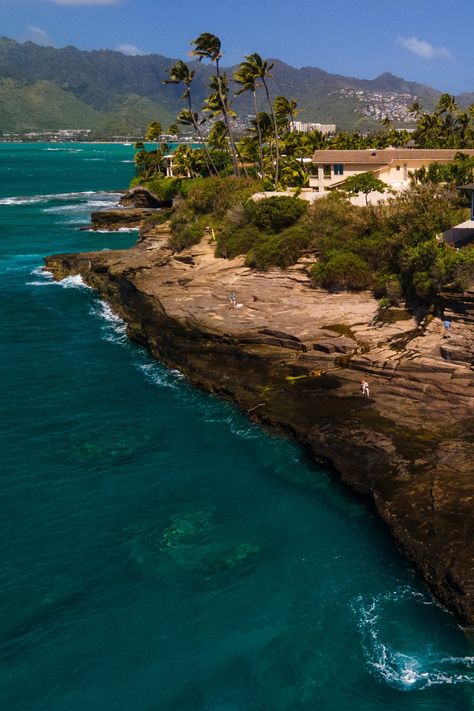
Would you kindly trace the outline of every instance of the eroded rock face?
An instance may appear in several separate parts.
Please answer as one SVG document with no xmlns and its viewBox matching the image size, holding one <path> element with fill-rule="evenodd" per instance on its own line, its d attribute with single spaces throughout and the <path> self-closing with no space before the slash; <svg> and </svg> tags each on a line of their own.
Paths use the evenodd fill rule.
<svg viewBox="0 0 474 711">
<path fill-rule="evenodd" d="M 132 208 L 117 208 L 109 210 L 102 210 L 91 214 L 91 226 L 87 229 L 96 229 L 117 230 L 123 227 L 139 227 L 148 219 L 156 213 L 156 209 L 131 207 Z"/>
<path fill-rule="evenodd" d="M 108 301 L 127 323 L 129 336 L 149 348 L 156 357 L 187 374 L 196 385 L 234 400 L 258 422 L 296 438 L 319 457 L 331 462 L 348 485 L 371 497 L 405 555 L 415 563 L 436 596 L 468 624 L 474 624 L 474 441 L 473 437 L 474 373 L 472 362 L 474 323 L 471 294 L 448 304 L 451 321 L 449 330 L 436 318 L 424 330 L 405 312 L 383 324 L 377 318 L 377 303 L 369 293 L 332 294 L 312 288 L 304 263 L 284 271 L 255 272 L 245 267 L 241 258 L 230 260 L 214 259 L 213 245 L 205 242 L 175 256 L 168 247 L 164 227 L 146 232 L 137 246 L 129 250 L 49 257 L 46 265 L 58 278 L 78 273 Z M 365 377 L 370 384 L 370 397 L 361 396 L 360 378 Z M 233 290 L 237 296 L 237 308 L 230 309 L 229 295 Z M 457 355 L 446 361 L 446 352 Z"/>
</svg>

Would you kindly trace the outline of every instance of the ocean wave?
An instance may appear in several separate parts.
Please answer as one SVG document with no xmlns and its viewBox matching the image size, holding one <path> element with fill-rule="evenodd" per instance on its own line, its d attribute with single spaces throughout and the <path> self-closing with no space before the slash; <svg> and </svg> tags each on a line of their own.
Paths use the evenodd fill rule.
<svg viewBox="0 0 474 711">
<path fill-rule="evenodd" d="M 91 289 L 83 280 L 82 275 L 72 275 L 54 283 L 58 284 L 64 288 L 81 289 Z"/>
<path fill-rule="evenodd" d="M 104 233 L 125 233 L 138 232 L 140 228 L 136 227 L 122 227 L 115 229 L 97 229 L 91 228 L 82 230 L 85 232 Z"/>
<path fill-rule="evenodd" d="M 27 196 L 11 196 L 0 199 L 0 205 L 32 205 L 41 203 L 45 203 L 53 201 L 65 201 L 89 199 L 91 203 L 95 205 L 98 201 L 103 200 L 107 206 L 110 205 L 110 201 L 117 201 L 122 193 L 103 191 L 82 191 L 80 192 L 61 193 L 51 194 L 42 194 Z M 97 197 L 91 200 L 92 195 Z"/>
<path fill-rule="evenodd" d="M 31 271 L 30 275 L 38 278 L 34 280 L 26 282 L 27 285 L 32 286 L 50 286 L 56 284 L 54 280 L 52 272 L 48 271 L 44 267 L 40 266 Z"/>
<path fill-rule="evenodd" d="M 438 606 L 418 592 L 409 587 L 402 587 L 390 593 L 383 594 L 369 599 L 358 597 L 353 606 L 361 636 L 367 663 L 372 672 L 389 685 L 400 690 L 422 689 L 437 685 L 474 684 L 474 657 L 451 655 L 436 647 L 436 640 L 429 639 L 424 644 L 420 634 L 416 641 L 406 642 L 407 649 L 401 648 L 400 640 L 407 636 L 399 633 L 403 617 L 400 612 L 406 611 L 415 606 L 416 617 L 420 619 L 419 611 L 416 607 L 422 605 L 433 610 Z M 397 627 L 393 643 L 389 638 L 388 628 Z M 428 619 L 426 627 L 428 635 L 432 627 Z"/>
<path fill-rule="evenodd" d="M 44 148 L 40 149 L 43 151 L 54 152 L 65 152 L 72 153 L 83 152 L 84 149 L 79 148 L 57 147 L 58 148 L 46 147 L 48 148 Z"/>
<path fill-rule="evenodd" d="M 157 363 L 144 363 L 140 364 L 135 364 L 135 367 L 144 374 L 145 378 L 150 382 L 161 387 L 171 388 L 173 389 L 177 387 L 177 382 L 184 377 L 180 371 L 173 369 L 168 369 Z"/>
<path fill-rule="evenodd" d="M 100 299 L 98 302 L 94 303 L 90 310 L 90 313 L 102 321 L 102 335 L 105 341 L 123 344 L 127 341 L 126 324 L 120 316 L 116 314 L 108 303 Z"/>
<path fill-rule="evenodd" d="M 60 215 L 64 213 L 73 212 L 89 212 L 92 210 L 103 208 L 112 208 L 118 205 L 117 200 L 105 200 L 89 200 L 85 202 L 43 208 L 42 213 L 55 214 Z"/>
</svg>

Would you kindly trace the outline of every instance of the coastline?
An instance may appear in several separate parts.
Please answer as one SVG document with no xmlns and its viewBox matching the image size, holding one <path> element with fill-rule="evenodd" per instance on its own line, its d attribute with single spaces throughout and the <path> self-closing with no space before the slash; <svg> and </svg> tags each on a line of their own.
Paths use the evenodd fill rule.
<svg viewBox="0 0 474 711">
<path fill-rule="evenodd" d="M 256 422 L 293 438 L 310 449 L 315 457 L 331 463 L 350 487 L 371 498 L 405 556 L 414 563 L 436 597 L 468 625 L 474 624 L 474 569 L 471 550 L 474 537 L 472 463 L 474 456 L 472 417 L 474 401 L 474 375 L 458 344 L 474 337 L 474 326 L 453 317 L 454 326 L 448 338 L 437 319 L 421 330 L 407 312 L 394 313 L 393 323 L 377 323 L 377 302 L 368 294 L 334 294 L 312 289 L 304 262 L 284 272 L 255 273 L 244 267 L 242 258 L 227 261 L 213 257 L 213 245 L 205 242 L 175 256 L 167 247 L 166 225 L 142 232 L 140 242 L 129 250 L 51 256 L 45 262 L 56 278 L 79 273 L 126 321 L 129 338 L 144 345 L 161 361 L 182 371 L 197 386 L 234 401 Z M 232 312 L 228 307 L 228 292 L 235 289 L 241 307 Z M 371 398 L 362 397 L 358 387 L 363 376 L 370 382 Z M 450 350 L 460 359 L 447 363 L 440 353 Z"/>
</svg>

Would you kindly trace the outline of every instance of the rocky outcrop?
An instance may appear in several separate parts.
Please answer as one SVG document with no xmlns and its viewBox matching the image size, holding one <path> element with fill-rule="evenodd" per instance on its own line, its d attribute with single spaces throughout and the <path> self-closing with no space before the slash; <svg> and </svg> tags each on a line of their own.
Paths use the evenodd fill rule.
<svg viewBox="0 0 474 711">
<path fill-rule="evenodd" d="M 312 288 L 305 264 L 260 274 L 245 267 L 243 259 L 225 260 L 213 257 L 213 245 L 204 242 L 179 255 L 171 253 L 163 229 L 148 231 L 134 249 L 48 257 L 47 266 L 58 278 L 78 273 L 104 297 L 127 322 L 129 337 L 148 347 L 156 357 L 187 374 L 196 385 L 236 401 L 256 421 L 293 437 L 312 450 L 316 457 L 332 463 L 346 483 L 371 498 L 404 554 L 418 567 L 434 594 L 466 624 L 474 625 L 474 567 L 473 563 L 474 517 L 474 440 L 473 436 L 474 376 L 472 365 L 473 312 L 471 294 L 446 304 L 452 319 L 449 330 L 436 318 L 423 328 L 404 310 L 390 312 L 381 321 L 376 302 L 369 293 L 330 293 Z M 370 397 L 362 396 L 359 385 L 362 376 L 369 381 Z M 229 309 L 229 292 L 237 292 L 237 308 Z"/>
<path fill-rule="evenodd" d="M 107 210 L 102 210 L 91 214 L 91 225 L 85 229 L 114 231 L 124 227 L 141 227 L 146 220 L 156 214 L 156 209 L 146 208 L 137 208 L 118 208 Z"/>
<path fill-rule="evenodd" d="M 127 227 L 131 228 L 142 227 L 151 219 L 157 215 L 163 214 L 163 211 L 172 206 L 172 201 L 168 200 L 162 200 L 155 195 L 149 190 L 141 186 L 136 187 L 124 193 L 119 200 L 120 207 L 93 212 L 91 216 L 91 224 L 81 229 L 90 230 L 105 230 L 112 231 Z"/>
<path fill-rule="evenodd" d="M 120 200 L 120 204 L 126 207 L 145 208 L 152 208 L 154 209 L 172 206 L 172 200 L 163 200 L 147 188 L 139 185 L 129 190 L 123 194 Z"/>
</svg>

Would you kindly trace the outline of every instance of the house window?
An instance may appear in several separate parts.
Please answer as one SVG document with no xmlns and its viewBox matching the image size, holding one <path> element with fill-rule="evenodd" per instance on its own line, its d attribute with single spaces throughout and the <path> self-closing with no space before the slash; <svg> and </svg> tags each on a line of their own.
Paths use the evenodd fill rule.
<svg viewBox="0 0 474 711">
<path fill-rule="evenodd" d="M 400 171 L 400 167 L 401 169 L 400 165 L 397 165 L 396 168 L 397 171 Z"/>
<path fill-rule="evenodd" d="M 343 164 L 334 164 L 334 175 L 342 176 L 344 173 L 344 168 Z"/>
<path fill-rule="evenodd" d="M 331 178 L 331 165 L 324 165 L 323 168 L 323 172 L 324 178 Z"/>
</svg>

